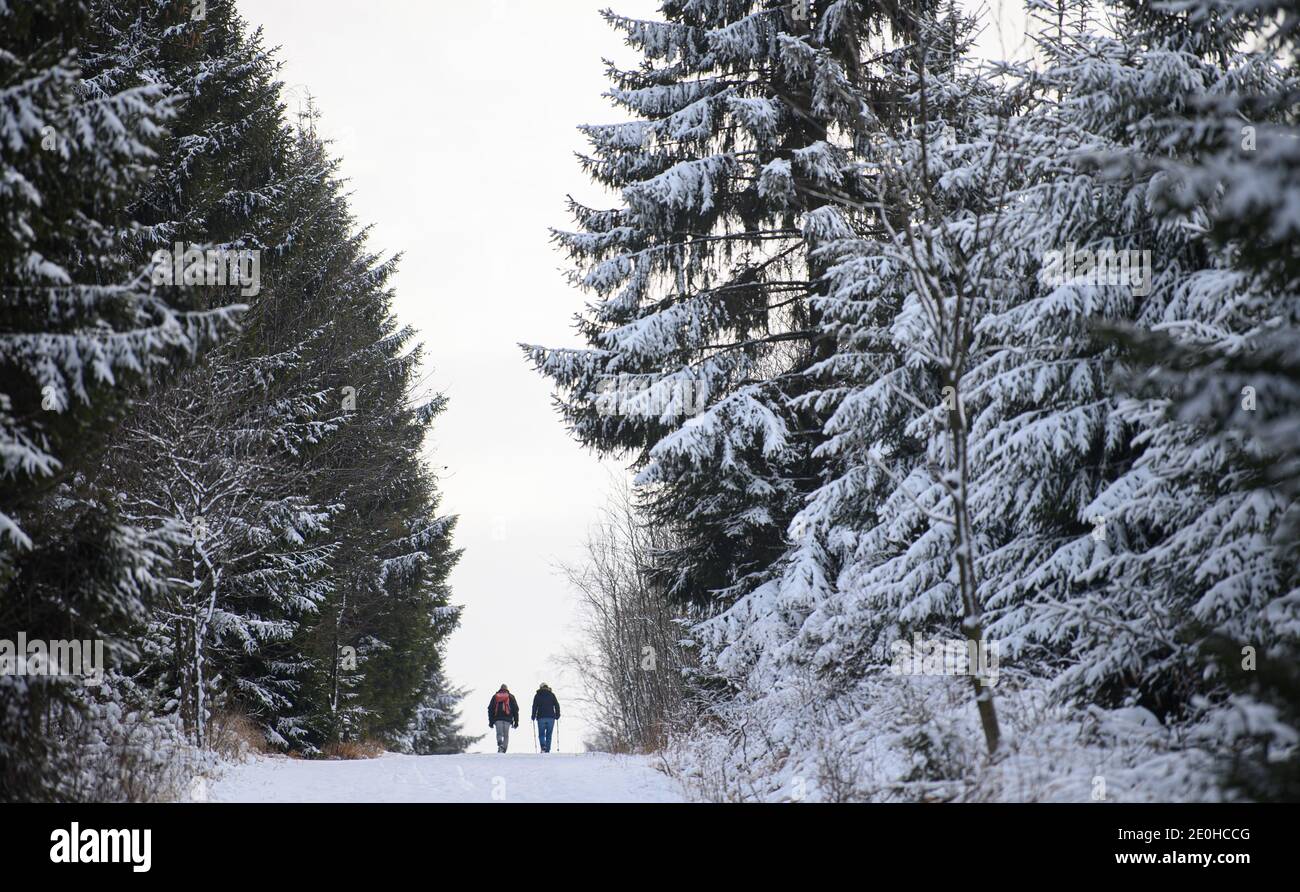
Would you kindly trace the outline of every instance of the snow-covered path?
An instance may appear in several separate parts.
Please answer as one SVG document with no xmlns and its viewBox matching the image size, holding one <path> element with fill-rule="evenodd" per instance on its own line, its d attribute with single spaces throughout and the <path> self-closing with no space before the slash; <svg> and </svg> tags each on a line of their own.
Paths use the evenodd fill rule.
<svg viewBox="0 0 1300 892">
<path fill-rule="evenodd" d="M 585 753 L 424 755 L 418 756 L 387 754 L 375 759 L 346 761 L 312 761 L 270 757 L 232 766 L 212 786 L 208 801 L 245 802 L 680 802 L 686 799 L 675 781 L 655 769 L 646 757 Z"/>
</svg>

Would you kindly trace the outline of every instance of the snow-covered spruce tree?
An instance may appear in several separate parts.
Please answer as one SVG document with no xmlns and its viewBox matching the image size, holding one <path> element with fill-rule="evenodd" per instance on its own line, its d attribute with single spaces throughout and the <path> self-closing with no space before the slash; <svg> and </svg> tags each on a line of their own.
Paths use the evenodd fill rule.
<svg viewBox="0 0 1300 892">
<path fill-rule="evenodd" d="M 1300 376 L 1300 213 L 1300 135 L 1296 120 L 1300 10 L 1294 2 L 1255 4 L 1206 1 L 1167 7 L 1127 7 L 1128 40 L 1146 49 L 1147 64 L 1176 70 L 1185 89 L 1150 124 L 1162 150 L 1123 159 L 1151 184 L 1153 216 L 1187 229 L 1197 263 L 1134 324 L 1109 329 L 1128 352 L 1120 386 L 1133 396 L 1119 411 L 1143 425 L 1146 449 L 1133 472 L 1106 495 L 1145 528 L 1104 579 L 1110 592 L 1152 585 L 1162 589 L 1158 609 L 1168 631 L 1163 642 L 1132 635 L 1161 657 L 1154 668 L 1183 683 L 1180 711 L 1200 720 L 1193 740 L 1225 758 L 1227 782 L 1255 798 L 1293 799 L 1300 790 L 1300 676 L 1296 669 L 1300 646 Z"/>
<path fill-rule="evenodd" d="M 287 162 L 288 184 L 277 207 L 278 242 L 290 246 L 276 254 L 264 282 L 266 299 L 255 301 L 244 333 L 229 352 L 231 401 L 254 411 L 239 427 L 265 432 L 261 446 L 279 478 L 329 512 L 322 529 L 310 539 L 323 551 L 296 603 L 282 605 L 298 622 L 296 635 L 270 647 L 264 660 L 289 675 L 292 696 L 276 705 L 254 704 L 273 739 L 310 751 L 328 741 L 387 736 L 404 730 L 418 701 L 440 695 L 427 686 L 431 670 L 439 665 L 441 643 L 456 626 L 458 611 L 450 607 L 446 576 L 457 555 L 449 545 L 453 520 L 436 516 L 436 484 L 420 456 L 426 431 L 446 402 L 436 393 L 422 403 L 413 388 L 421 352 L 412 346 L 413 332 L 392 320 L 387 282 L 397 260 L 382 260 L 365 249 L 365 232 L 356 230 L 334 162 L 309 127 L 298 131 Z"/>
<path fill-rule="evenodd" d="M 12 641 L 19 630 L 33 639 L 103 639 L 114 663 L 132 653 L 126 633 L 140 619 L 148 597 L 163 584 L 166 547 L 156 534 L 123 522 L 114 493 L 95 488 L 87 479 L 124 408 L 128 386 L 145 375 L 192 355 L 230 327 L 230 312 L 188 312 L 153 286 L 145 264 L 121 251 L 120 234 L 139 231 L 139 220 L 123 211 L 146 181 L 162 123 L 171 113 L 163 90 L 147 83 L 102 90 L 85 79 L 77 51 L 93 20 L 85 3 L 34 2 L 0 7 L 0 300 L 0 434 L 5 462 L 0 479 L 0 635 Z M 63 705 L 84 703 L 86 691 L 63 680 L 5 674 L 0 681 L 0 799 L 61 798 L 77 795 L 69 738 L 54 729 L 68 716 Z"/>
<path fill-rule="evenodd" d="M 1024 446 L 1055 452 L 1083 473 L 1058 498 L 1078 526 L 1056 528 L 1062 539 L 1040 542 L 1035 572 L 1011 574 L 990 600 L 1006 609 L 996 628 L 1019 647 L 1044 643 L 1077 659 L 1060 678 L 1060 688 L 1087 700 L 1116 706 L 1139 701 L 1163 715 L 1179 713 L 1196 689 L 1200 669 L 1185 661 L 1192 653 L 1176 643 L 1188 619 L 1186 578 L 1167 555 L 1138 572 L 1136 556 L 1186 529 L 1206 506 L 1192 507 L 1208 490 L 1199 482 L 1171 469 L 1193 463 L 1205 444 L 1199 432 L 1162 423 L 1157 403 L 1126 401 L 1119 391 L 1126 362 L 1097 330 L 1191 328 L 1199 325 L 1197 303 L 1213 284 L 1229 281 L 1231 262 L 1197 237 L 1213 210 L 1205 203 L 1188 203 L 1178 214 L 1162 213 L 1161 194 L 1171 191 L 1171 169 L 1205 164 L 1200 152 L 1176 137 L 1178 112 L 1263 74 L 1264 57 L 1244 55 L 1226 69 L 1217 53 L 1202 58 L 1187 49 L 1208 39 L 1179 26 L 1159 35 L 1123 9 L 1071 2 L 1039 40 L 1047 69 L 1026 75 L 1045 88 L 1047 98 L 1026 119 L 1040 151 L 1060 173 L 1028 188 L 1015 212 L 1025 223 L 1013 227 L 1019 252 L 1039 259 L 1038 289 L 987 323 L 990 336 L 1022 349 L 1006 355 L 991 388 L 1035 374 L 1035 407 L 1016 433 L 991 439 L 1005 480 L 1049 481 L 1060 476 L 1026 474 Z M 1070 326 L 1057 331 L 1050 365 L 1036 357 L 1023 335 L 1051 325 L 1054 316 Z M 1109 269 L 1107 253 L 1151 252 Z M 1234 302 L 1222 291 L 1212 303 L 1221 309 Z M 1171 463 L 1157 475 L 1151 463 Z M 1130 574 L 1122 587 L 1112 574 Z M 1235 41 L 1224 31 L 1216 39 Z"/>
<path fill-rule="evenodd" d="M 1102 596 L 1094 575 L 1133 531 L 1099 508 L 1096 498 L 1127 473 L 1144 449 L 1139 426 L 1121 416 L 1115 386 L 1116 351 L 1095 330 L 1138 319 L 1155 305 L 1154 293 L 1174 286 L 1197 261 L 1182 225 L 1153 219 L 1145 178 L 1119 175 L 1116 159 L 1163 151 L 1150 126 L 1182 72 L 1145 59 L 1106 29 L 1097 4 L 1064 3 L 1045 11 L 1038 46 L 1045 65 L 1022 66 L 1018 77 L 1035 89 L 1033 106 L 1020 123 L 1029 175 L 1011 196 L 1007 273 L 1024 283 L 1019 297 L 988 316 L 980 328 L 990 343 L 1004 345 L 973 373 L 981 401 L 976 408 L 988 475 L 983 494 L 993 536 L 988 602 L 997 618 L 992 629 L 1014 657 L 1060 658 L 1115 639 L 1113 600 Z M 1126 704 L 1125 677 L 1149 656 L 1140 648 L 1118 647 L 1075 661 L 1058 680 L 1058 690 L 1069 691 L 1076 672 L 1088 675 L 1095 686 L 1086 692 L 1074 687 L 1072 697 L 1113 706 Z M 1149 592 L 1129 595 L 1149 602 Z"/>
<path fill-rule="evenodd" d="M 457 625 L 459 610 L 450 606 L 446 578 L 458 554 L 449 543 L 455 519 L 438 516 L 436 481 L 421 457 L 425 434 L 446 403 L 441 395 L 415 392 L 421 353 L 411 328 L 400 326 L 392 316 L 388 281 L 398 262 L 370 253 L 350 211 L 336 165 L 307 119 L 295 134 L 287 164 L 290 175 L 277 213 L 284 245 L 264 281 L 268 298 L 255 302 L 239 350 L 232 388 L 247 380 L 258 397 L 235 401 L 265 408 L 258 428 L 273 433 L 264 446 L 296 489 L 329 512 L 323 529 L 310 540 L 328 550 L 298 608 L 297 633 L 271 650 L 279 667 L 300 659 L 304 671 L 294 673 L 292 707 L 257 713 L 267 721 L 277 715 L 272 733 L 308 752 L 328 742 L 397 736 L 407 728 L 417 704 L 443 696 L 428 681 L 441 662 L 441 643 Z M 432 734 L 431 714 L 425 714 L 424 730 Z"/>
<path fill-rule="evenodd" d="M 292 615 L 312 600 L 313 577 L 329 546 L 303 540 L 323 523 L 326 512 L 306 502 L 305 486 L 286 471 L 292 466 L 276 452 L 292 434 L 284 428 L 298 420 L 282 405 L 271 404 L 241 359 L 256 351 L 247 333 L 211 355 L 199 370 L 155 380 L 148 399 L 137 404 L 105 474 L 129 497 L 132 513 L 142 522 L 173 537 L 175 564 L 168 595 L 150 620 L 146 657 L 137 674 L 157 686 L 163 708 L 180 712 L 196 743 L 206 744 L 211 697 L 237 690 L 240 707 L 256 713 L 285 705 L 285 690 L 301 667 L 291 660 L 265 661 L 258 656 L 260 645 L 292 636 Z M 161 85 L 177 104 L 156 173 L 136 205 L 149 225 L 126 242 L 142 257 L 167 256 L 153 264 L 155 273 L 170 272 L 171 259 L 188 251 L 257 251 L 258 265 L 246 261 L 242 272 L 261 272 L 278 247 L 277 206 L 286 186 L 284 158 L 289 140 L 274 78 L 275 62 L 227 3 L 213 3 L 199 19 L 175 4 L 143 2 L 99 5 L 86 53 L 89 80 L 105 89 L 144 80 Z M 240 306 L 260 292 L 260 282 L 229 281 L 225 257 L 193 277 L 187 261 L 184 276 L 162 277 L 181 295 L 199 306 Z"/>
<path fill-rule="evenodd" d="M 422 350 L 412 346 L 413 330 L 398 325 L 387 313 L 388 293 L 375 281 L 369 291 L 371 311 L 377 310 L 368 350 L 345 370 L 358 383 L 356 414 L 339 435 L 327 472 L 348 483 L 338 494 L 343 507 L 337 523 L 347 531 L 336 565 L 339 583 L 321 610 L 321 629 L 340 646 L 355 646 L 356 665 L 348 670 L 337 649 L 332 652 L 330 714 L 335 735 L 351 737 L 393 738 L 410 727 L 420 706 L 460 699 L 459 693 L 433 687 L 441 675 L 444 641 L 459 624 L 460 608 L 452 605 L 447 578 L 460 553 L 450 545 L 456 518 L 439 515 L 437 481 L 422 457 L 429 429 L 447 402 L 440 394 L 420 393 L 415 388 Z M 367 712 L 362 722 L 343 722 L 341 695 L 347 691 Z M 425 712 L 419 722 L 429 740 L 439 736 L 433 714 Z M 441 739 L 448 746 L 460 738 L 450 727 Z M 358 465 L 369 469 L 364 477 L 352 472 Z"/>
<path fill-rule="evenodd" d="M 596 181 L 620 193 L 620 205 L 603 211 L 570 203 L 579 229 L 554 236 L 579 264 L 573 281 L 596 296 L 577 323 L 590 348 L 578 350 L 527 349 L 536 366 L 562 389 L 560 409 L 578 439 L 603 451 L 633 455 L 649 518 L 678 530 L 680 546 L 662 556 L 660 569 L 673 598 L 710 612 L 768 582 L 786 546 L 786 527 L 820 474 L 813 456 L 822 423 L 815 412 L 794 402 L 809 389 L 808 369 L 834 351 L 809 300 L 821 289 L 814 249 L 830 235 L 834 219 L 819 211 L 830 195 L 863 196 L 849 157 L 855 134 L 870 126 L 875 113 L 863 96 L 861 53 L 869 36 L 885 31 L 906 32 L 912 18 L 901 8 L 893 19 L 869 3 L 810 3 L 806 19 L 790 6 L 748 2 L 665 2 L 662 21 L 635 21 L 608 14 L 608 19 L 645 58 L 638 70 L 609 69 L 612 100 L 633 114 L 632 122 L 582 128 L 593 148 L 582 164 Z"/>
<path fill-rule="evenodd" d="M 431 672 L 422 697 L 407 728 L 389 736 L 396 751 L 425 755 L 455 754 L 463 752 L 481 737 L 464 734 L 459 715 L 459 703 L 467 695 L 467 691 L 453 687 L 440 668 Z"/>
<path fill-rule="evenodd" d="M 1009 118 L 1016 97 L 999 93 L 967 59 L 977 23 L 952 8 L 920 22 L 912 44 L 888 56 L 904 119 L 859 143 L 873 198 L 855 227 L 858 235 L 823 249 L 837 261 L 829 268 L 830 294 L 816 302 L 842 349 L 819 368 L 830 387 L 810 398 L 836 407 L 825 428 L 829 438 L 818 454 L 838 457 L 836 476 L 814 496 L 794 524 L 801 541 L 782 584 L 803 588 L 826 540 L 842 550 L 837 583 L 857 612 L 859 622 L 817 630 L 825 612 L 800 631 L 833 646 L 874 646 L 877 662 L 887 651 L 878 633 L 951 629 L 977 647 L 985 647 L 980 571 L 989 539 L 976 524 L 989 501 L 981 491 L 971 376 L 989 350 L 977 333 L 985 315 L 1014 299 L 1018 283 L 1006 273 L 1007 196 L 1021 161 Z M 990 684 L 975 664 L 969 669 L 986 748 L 996 752 L 1001 737 Z M 852 643 L 842 641 L 846 629 L 856 630 Z M 868 617 L 887 617 L 884 626 Z"/>
<path fill-rule="evenodd" d="M 281 86 L 275 78 L 278 65 L 260 34 L 241 19 L 232 0 L 208 0 L 199 16 L 192 5 L 161 0 L 91 0 L 93 27 L 83 51 L 88 79 L 102 89 L 120 89 L 125 85 L 149 82 L 164 90 L 174 103 L 176 114 L 168 125 L 157 171 L 135 203 L 133 210 L 146 224 L 129 244 L 146 259 L 160 249 L 171 252 L 179 241 L 183 247 L 273 250 L 276 246 L 259 242 L 258 223 L 267 221 L 284 186 L 282 161 L 290 139 L 282 120 Z M 238 289 L 207 287 L 185 291 L 195 300 L 213 304 L 239 301 Z"/>
<path fill-rule="evenodd" d="M 338 734 L 338 704 L 351 697 L 357 735 L 404 727 L 439 659 L 438 644 L 456 625 L 445 587 L 451 520 L 435 518 L 434 486 L 419 458 L 419 440 L 443 402 L 437 396 L 426 406 L 405 405 L 419 355 L 408 348 L 413 333 L 389 319 L 385 282 L 394 266 L 367 253 L 347 209 L 334 164 L 310 132 L 287 128 L 272 56 L 227 3 L 210 4 L 199 20 L 180 14 L 173 4 L 146 1 L 105 6 L 94 61 L 98 83 L 152 79 L 167 86 L 180 107 L 150 192 L 141 201 L 154 224 L 135 245 L 142 254 L 175 246 L 260 252 L 260 276 L 253 289 L 206 284 L 183 291 L 202 303 L 248 302 L 240 335 L 210 356 L 199 374 L 159 379 L 135 412 L 108 473 L 128 495 L 142 523 L 171 535 L 176 556 L 172 585 L 149 626 L 147 659 L 138 667 L 137 680 L 155 687 L 162 709 L 178 711 L 201 743 L 214 710 L 235 709 L 258 720 L 271 743 L 310 752 Z M 353 635 L 322 650 L 316 632 L 344 614 Z M 359 664 L 382 652 L 373 666 L 338 672 L 344 647 Z"/>
<path fill-rule="evenodd" d="M 1014 97 L 1002 96 L 976 70 L 967 53 L 975 22 L 947 7 L 931 15 L 916 15 L 908 38 L 864 52 L 863 96 L 880 110 L 849 148 L 859 166 L 859 194 L 834 190 L 820 214 L 826 234 L 815 259 L 825 271 L 825 295 L 811 299 L 824 337 L 837 349 L 809 369 L 810 388 L 795 404 L 826 420 L 817 451 L 824 478 L 789 527 L 791 547 L 772 579 L 700 629 L 715 663 L 748 689 L 732 712 L 736 725 L 754 709 L 767 737 L 760 746 L 733 738 L 730 757 L 756 785 L 744 795 L 773 796 L 783 779 L 771 770 L 784 752 L 794 756 L 783 766 L 806 779 L 818 776 L 816 743 L 827 720 L 853 726 L 871 680 L 889 668 L 889 644 L 915 631 L 982 640 L 977 567 L 985 542 L 975 540 L 972 515 L 983 504 L 963 490 L 975 484 L 964 453 L 971 449 L 963 375 L 982 356 L 973 329 L 992 304 L 1008 300 L 1002 268 L 1000 206 L 1018 164 L 1005 119 Z M 972 678 L 981 721 L 965 734 L 995 750 L 999 734 L 988 686 Z M 853 798 L 865 793 L 837 780 L 836 798 Z M 825 713 L 830 700 L 841 714 Z M 860 752 L 844 757 L 861 764 Z"/>
<path fill-rule="evenodd" d="M 915 415 L 903 428 L 922 442 L 924 460 L 887 500 L 878 525 L 848 539 L 854 549 L 839 580 L 856 617 L 883 615 L 900 621 L 890 635 L 940 619 L 954 595 L 961 594 L 962 614 L 987 610 L 986 641 L 1011 660 L 1022 681 L 1056 673 L 1079 628 L 1055 609 L 1062 598 L 1076 597 L 1089 587 L 1082 570 L 1110 553 L 1091 525 L 1095 498 L 1132 458 L 1131 433 L 1116 416 L 1108 378 L 1115 356 L 1092 332 L 1093 324 L 1133 318 L 1145 292 L 1137 281 L 1061 270 L 1075 267 L 1073 253 L 1122 255 L 1127 277 L 1129 252 L 1155 247 L 1175 255 L 1182 244 L 1175 226 L 1151 232 L 1133 223 L 1141 212 L 1134 186 L 1096 170 L 1096 155 L 1126 146 L 1128 122 L 1108 112 L 1117 91 L 1126 97 L 1132 86 L 1101 72 L 1108 54 L 1079 48 L 1094 37 L 1070 23 L 1088 22 L 1087 10 L 1070 9 L 1046 30 L 1042 48 L 1048 70 L 1023 65 L 995 101 L 984 97 L 992 72 L 933 90 L 938 97 L 962 97 L 953 113 L 917 116 L 935 122 L 917 138 L 885 141 L 880 166 L 926 186 L 916 216 L 935 232 L 895 236 L 891 250 L 867 252 L 905 267 L 918 295 L 910 295 L 889 330 L 910 356 L 907 365 L 941 365 L 941 405 Z M 874 288 L 880 278 L 875 268 L 844 266 L 837 291 Z M 861 465 L 879 465 L 869 452 L 879 443 L 868 426 L 857 457 Z M 966 468 L 955 468 L 951 458 L 961 426 L 967 438 Z M 948 551 L 972 549 L 968 569 L 948 570 Z M 951 309 L 945 314 L 925 292 L 950 295 Z M 917 282 L 917 255 L 932 286 Z M 962 592 L 965 575 L 976 581 L 972 596 Z M 1127 109 L 1143 115 L 1146 103 L 1132 100 Z M 926 515 L 935 506 L 947 508 L 947 516 Z M 948 421 L 935 430 L 935 409 Z M 955 322 L 959 314 L 968 320 L 964 333 Z M 878 660 L 886 640 L 876 640 Z M 953 380 L 954 359 L 962 376 Z"/>
</svg>

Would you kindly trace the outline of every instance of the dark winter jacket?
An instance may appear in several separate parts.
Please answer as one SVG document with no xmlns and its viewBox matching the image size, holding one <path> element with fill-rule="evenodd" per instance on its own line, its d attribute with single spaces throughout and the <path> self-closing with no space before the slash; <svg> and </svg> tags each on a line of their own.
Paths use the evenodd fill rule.
<svg viewBox="0 0 1300 892">
<path fill-rule="evenodd" d="M 517 701 L 513 694 L 509 694 L 508 701 L 508 710 L 497 698 L 495 693 L 489 703 L 488 712 L 489 724 L 493 725 L 496 721 L 510 721 L 517 729 L 519 722 L 519 709 Z"/>
<path fill-rule="evenodd" d="M 547 718 L 560 719 L 560 707 L 557 699 L 553 692 L 548 689 L 539 689 L 535 695 L 532 707 L 532 719 Z"/>
</svg>

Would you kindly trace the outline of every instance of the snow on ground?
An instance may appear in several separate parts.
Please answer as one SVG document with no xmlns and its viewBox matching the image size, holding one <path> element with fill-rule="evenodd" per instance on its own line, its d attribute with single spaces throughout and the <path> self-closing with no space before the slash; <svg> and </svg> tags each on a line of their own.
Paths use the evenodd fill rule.
<svg viewBox="0 0 1300 892">
<path fill-rule="evenodd" d="M 212 786 L 207 800 L 223 802 L 686 802 L 685 794 L 673 779 L 655 769 L 650 758 L 592 753 L 528 753 L 415 756 L 388 753 L 376 759 L 343 761 L 301 760 L 266 756 L 231 766 Z"/>
</svg>

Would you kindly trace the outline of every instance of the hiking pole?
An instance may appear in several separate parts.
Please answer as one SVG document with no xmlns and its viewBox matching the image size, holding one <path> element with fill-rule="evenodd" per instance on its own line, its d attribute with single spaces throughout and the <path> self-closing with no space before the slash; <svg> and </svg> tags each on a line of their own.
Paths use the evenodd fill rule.
<svg viewBox="0 0 1300 892">
<path fill-rule="evenodd" d="M 533 733 L 534 745 L 534 749 L 535 753 L 538 752 L 538 747 L 537 726 L 536 719 L 532 719 L 531 725 Z"/>
<path fill-rule="evenodd" d="M 555 741 L 555 749 L 557 753 L 560 751 L 559 738 L 559 726 L 560 722 L 558 718 L 556 718 L 554 727 Z"/>
</svg>

